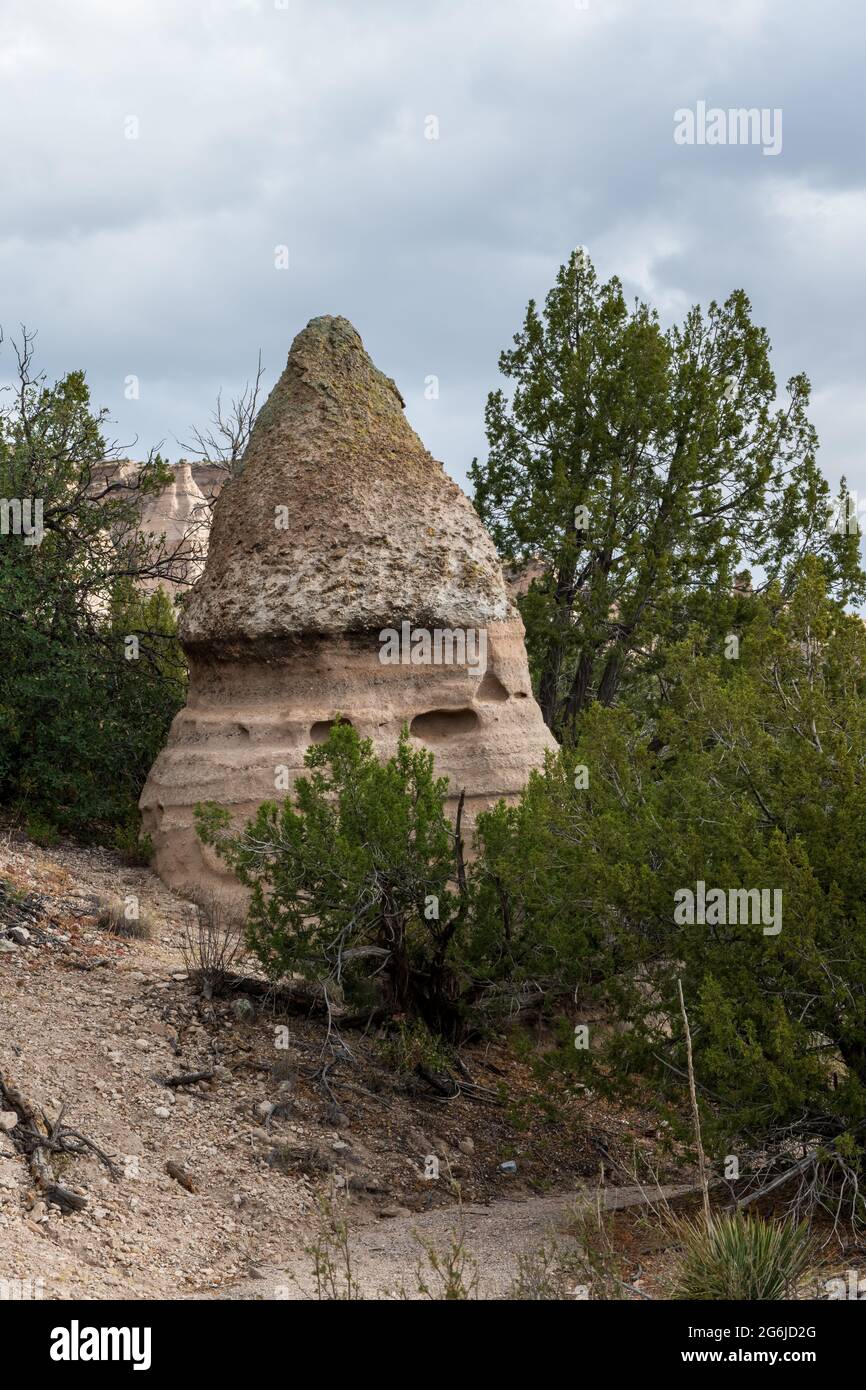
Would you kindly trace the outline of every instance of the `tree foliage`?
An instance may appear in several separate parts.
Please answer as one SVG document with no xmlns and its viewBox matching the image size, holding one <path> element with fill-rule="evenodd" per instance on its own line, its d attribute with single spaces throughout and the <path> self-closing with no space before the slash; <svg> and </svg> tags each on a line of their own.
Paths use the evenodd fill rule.
<svg viewBox="0 0 866 1390">
<path fill-rule="evenodd" d="M 590 1048 L 572 1051 L 572 1063 L 620 1096 L 651 1079 L 655 1096 L 681 1104 L 685 1058 L 676 991 L 681 978 L 689 1008 L 700 1098 L 719 1155 L 735 1136 L 807 1140 L 863 1150 L 866 1134 L 866 901 L 862 878 L 862 847 L 866 826 L 866 637 L 863 623 L 830 598 L 820 564 L 812 560 L 787 598 L 778 585 L 752 601 L 737 660 L 727 660 L 716 641 L 697 631 L 666 654 L 661 676 L 664 694 L 659 715 L 649 724 L 625 709 L 592 706 L 580 721 L 576 744 L 533 778 L 519 806 L 498 809 L 480 821 L 482 857 L 507 894 L 520 969 L 561 969 L 590 1017 L 608 1022 L 590 1029 Z M 677 921 L 677 894 L 699 884 L 724 890 L 763 889 L 782 894 L 779 930 L 745 912 L 707 913 L 707 921 Z"/>
<path fill-rule="evenodd" d="M 326 985 L 359 993 L 363 981 L 379 981 L 378 1001 L 393 1012 L 417 1015 L 429 1027 L 451 1038 L 461 1034 L 471 982 L 462 964 L 469 921 L 470 893 L 462 857 L 460 826 L 453 828 L 444 808 L 448 780 L 434 778 L 432 754 L 412 747 L 405 729 L 394 757 L 382 765 L 350 724 L 337 722 L 325 743 L 308 748 L 305 759 L 311 775 L 297 779 L 292 795 L 281 804 L 265 802 L 241 834 L 232 833 L 229 813 L 212 802 L 196 809 L 198 829 L 252 893 L 248 921 L 249 941 L 270 976 L 298 971 Z"/>
<path fill-rule="evenodd" d="M 126 844 L 137 821 L 136 803 L 143 781 L 184 694 L 185 673 L 172 606 L 162 590 L 145 597 L 137 582 L 173 576 L 178 554 L 144 541 L 138 531 L 141 495 L 158 492 L 171 477 L 158 454 L 149 459 L 133 482 L 119 479 L 104 438 L 105 413 L 93 413 L 83 372 L 74 371 L 52 385 L 33 369 L 33 337 L 26 334 L 17 352 L 17 380 L 0 411 L 0 493 L 7 521 L 0 539 L 0 796 L 36 824 L 87 836 L 117 833 Z M 41 509 L 40 535 L 25 536 L 17 526 L 17 513 L 6 504 L 23 507 L 32 524 Z"/>
<path fill-rule="evenodd" d="M 777 407 L 768 335 L 753 323 L 747 295 L 735 290 L 724 303 L 692 308 L 681 324 L 663 332 L 656 313 L 644 302 L 628 308 L 618 278 L 601 284 L 586 253 L 576 251 L 560 271 L 541 311 L 530 301 L 522 329 L 499 359 L 500 370 L 514 385 L 510 397 L 500 388 L 489 395 L 486 412 L 489 457 L 470 468 L 477 508 L 505 560 L 517 568 L 536 565 L 538 573 L 520 603 L 542 712 L 557 734 L 570 734 L 580 713 L 594 699 L 609 705 L 623 688 L 634 688 L 657 663 L 662 645 L 675 642 L 696 619 L 722 633 L 729 624 L 736 572 L 743 564 L 759 566 L 766 581 L 789 593 L 807 553 L 818 554 L 835 595 L 846 600 L 864 593 L 858 536 L 828 528 L 829 487 L 816 466 L 817 436 L 807 416 L 810 386 L 803 373 L 790 378 L 786 402 Z"/>
</svg>

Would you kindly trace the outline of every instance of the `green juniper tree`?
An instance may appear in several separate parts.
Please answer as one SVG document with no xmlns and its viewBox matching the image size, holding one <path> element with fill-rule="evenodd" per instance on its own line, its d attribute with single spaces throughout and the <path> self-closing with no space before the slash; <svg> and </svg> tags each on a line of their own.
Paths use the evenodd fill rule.
<svg viewBox="0 0 866 1390">
<path fill-rule="evenodd" d="M 819 553 L 836 595 L 848 600 L 863 592 L 858 535 L 828 529 L 829 488 L 816 465 L 817 436 L 808 419 L 809 382 L 803 374 L 789 380 L 787 400 L 778 408 L 767 333 L 752 322 L 750 302 L 741 290 L 704 312 L 693 307 L 682 324 L 663 332 L 655 312 L 644 302 L 628 308 L 618 279 L 601 284 L 586 253 L 576 251 L 562 268 L 541 312 L 530 301 L 522 329 L 498 365 L 514 386 L 510 397 L 501 389 L 490 394 L 486 410 L 489 457 L 470 468 L 476 504 L 504 559 L 518 568 L 533 565 L 540 571 L 520 603 L 539 700 L 547 724 L 560 735 L 572 733 L 578 714 L 594 701 L 609 705 L 625 686 L 633 690 L 657 662 L 661 644 L 678 639 L 695 618 L 723 632 L 730 620 L 735 574 L 744 563 L 759 566 L 767 582 L 791 589 L 805 552 Z"/>
<path fill-rule="evenodd" d="M 453 828 L 444 808 L 448 780 L 434 778 L 432 753 L 412 747 L 405 728 L 394 756 L 382 765 L 350 724 L 337 721 L 325 743 L 308 748 L 305 759 L 311 775 L 300 778 L 284 803 L 264 803 L 242 833 L 231 831 L 229 812 L 212 802 L 196 808 L 199 836 L 219 853 L 241 882 L 252 890 L 248 924 L 249 941 L 271 978 L 297 970 L 324 985 L 359 990 L 366 979 L 380 982 L 379 1002 L 386 1011 L 420 1018 L 431 1029 L 453 1040 L 462 1034 L 473 984 L 463 965 L 471 896 L 462 853 L 460 817 Z"/>
<path fill-rule="evenodd" d="M 507 899 L 513 930 L 510 968 L 565 977 L 600 1024 L 586 1053 L 571 1048 L 570 1059 L 618 1096 L 652 1084 L 655 1097 L 683 1105 L 685 1053 L 676 987 L 681 978 L 688 1005 L 704 1124 L 716 1157 L 774 1140 L 863 1168 L 866 1151 L 866 909 L 862 864 L 866 824 L 866 628 L 830 597 L 820 563 L 812 559 L 787 597 L 777 585 L 754 600 L 737 659 L 726 659 L 718 641 L 698 632 L 666 654 L 664 666 L 665 703 L 650 725 L 626 709 L 595 706 L 584 714 L 577 742 L 535 776 L 518 807 L 500 807 L 479 821 L 482 867 Z M 722 890 L 727 906 L 705 914 L 677 911 L 685 890 L 697 896 L 699 883 Z M 739 890 L 766 890 L 770 916 L 760 916 Z"/>
<path fill-rule="evenodd" d="M 33 367 L 33 336 L 26 333 L 17 351 L 17 381 L 0 401 L 0 497 L 6 519 L 0 539 L 0 800 L 19 808 L 34 829 L 58 829 L 84 836 L 114 834 L 125 847 L 133 841 L 138 821 L 136 802 L 144 779 L 184 694 L 185 671 L 172 608 L 163 591 L 146 598 L 136 585 L 143 578 L 173 577 L 188 556 L 143 539 L 138 532 L 141 496 L 161 491 L 171 475 L 157 454 L 130 481 L 106 460 L 105 413 L 93 413 L 83 373 L 75 371 L 51 385 Z M 17 523 L 19 506 L 32 523 L 39 514 L 41 535 L 24 535 Z"/>
</svg>

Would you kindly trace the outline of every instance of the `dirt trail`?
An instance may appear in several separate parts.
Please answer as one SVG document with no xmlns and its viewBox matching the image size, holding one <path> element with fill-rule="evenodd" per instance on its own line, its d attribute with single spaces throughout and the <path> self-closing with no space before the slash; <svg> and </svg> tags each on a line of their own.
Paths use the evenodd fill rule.
<svg viewBox="0 0 866 1390">
<path fill-rule="evenodd" d="M 348 1190 L 354 1275 L 366 1297 L 417 1296 L 416 1272 L 428 1244 L 447 1250 L 462 1219 L 444 1184 L 434 1188 L 423 1169 L 433 1153 L 464 1193 L 465 1248 L 477 1266 L 480 1297 L 502 1297 L 516 1276 L 520 1254 L 540 1247 L 558 1228 L 575 1197 L 590 1198 L 600 1156 L 632 1131 L 630 1120 L 587 1097 L 577 1117 L 514 1132 L 505 1107 L 460 1096 L 450 1103 L 395 1083 L 392 1069 L 362 1069 L 362 1047 L 376 1060 L 375 1042 L 353 1037 L 353 1066 L 330 1073 L 341 1102 L 333 1105 L 309 1076 L 322 1058 L 322 1023 L 293 1017 L 288 1052 L 275 1051 L 273 1021 L 242 998 L 206 1003 L 186 980 L 182 942 L 191 907 L 167 890 L 148 869 L 124 867 L 109 851 L 60 848 L 47 851 L 0 837 L 0 1062 L 5 1076 L 52 1117 L 67 1103 L 67 1121 L 115 1158 L 122 1175 L 113 1181 L 94 1157 L 69 1162 L 62 1180 L 88 1198 L 84 1211 L 64 1216 L 40 1199 L 4 1114 L 0 1123 L 0 1289 L 40 1287 L 43 1298 L 269 1299 L 313 1296 L 310 1244 L 316 1238 L 321 1194 L 339 1179 Z M 98 928 L 95 903 L 105 892 L 122 900 L 133 894 L 152 923 L 150 940 L 119 939 Z M 521 1075 L 505 1049 L 491 1054 L 501 1065 L 478 1075 L 513 1088 Z M 172 1090 L 164 1077 L 205 1070 L 213 1079 Z M 633 1189 L 609 1189 L 611 1206 L 633 1201 Z M 173 1166 L 192 1176 L 190 1191 L 171 1175 Z M 559 1195 L 535 1196 L 541 1182 L 559 1189 Z M 512 1176 L 502 1168 L 513 1156 L 519 1170 Z M 367 1088 L 386 1076 L 376 1095 Z"/>
<path fill-rule="evenodd" d="M 350 1237 L 352 1276 L 366 1299 L 419 1298 L 417 1272 L 420 1265 L 429 1283 L 433 1278 L 424 1250 L 428 1245 L 447 1252 L 459 1230 L 471 1267 L 477 1268 L 477 1296 L 487 1300 L 507 1297 L 518 1271 L 520 1257 L 537 1251 L 554 1238 L 561 1249 L 575 1248 L 567 1232 L 568 1215 L 576 1203 L 595 1204 L 596 1192 L 588 1188 L 569 1193 L 498 1201 L 487 1205 L 470 1204 L 461 1211 L 457 1206 L 395 1218 L 353 1230 Z M 214 1294 L 191 1295 L 235 1300 L 302 1299 L 315 1296 L 309 1255 L 285 1265 L 261 1268 L 254 1277 Z M 616 1210 L 644 1204 L 644 1194 L 637 1187 L 607 1188 L 603 1203 L 605 1210 Z M 692 1188 L 663 1188 L 664 1195 L 669 1198 Z M 569 1296 L 584 1297 L 578 1285 Z"/>
</svg>

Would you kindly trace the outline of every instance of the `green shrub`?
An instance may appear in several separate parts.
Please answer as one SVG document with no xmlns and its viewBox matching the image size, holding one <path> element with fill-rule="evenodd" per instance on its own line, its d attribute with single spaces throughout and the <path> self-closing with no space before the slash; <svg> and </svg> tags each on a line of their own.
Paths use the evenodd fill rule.
<svg viewBox="0 0 866 1390">
<path fill-rule="evenodd" d="M 25 827 L 28 838 L 34 843 L 42 847 L 50 847 L 58 843 L 59 837 L 58 831 L 51 821 L 39 812 L 34 810 L 26 818 Z"/>
<path fill-rule="evenodd" d="M 674 1278 L 671 1297 L 678 1300 L 723 1301 L 757 1301 L 784 1300 L 792 1297 L 813 1256 L 813 1246 L 806 1223 L 771 1222 L 746 1213 L 714 1216 L 708 1227 L 702 1219 L 681 1219 L 674 1224 L 674 1233 L 683 1250 Z"/>
<path fill-rule="evenodd" d="M 520 804 L 479 818 L 480 871 L 509 900 L 509 968 L 552 984 L 568 981 L 574 993 L 574 1022 L 588 1022 L 588 1047 L 566 1046 L 560 1058 L 576 1078 L 620 1099 L 646 1095 L 648 1084 L 675 1134 L 689 1140 L 685 1044 L 676 988 L 680 977 L 690 1017 L 702 1128 L 715 1170 L 737 1141 L 823 1149 L 862 1174 L 866 1167 L 866 914 L 862 870 L 866 819 L 866 627 L 828 598 L 821 567 L 812 561 L 788 599 L 773 590 L 754 601 L 734 660 L 699 632 L 664 657 L 661 711 L 654 719 L 596 705 L 582 717 L 577 744 L 532 778 Z M 773 921 L 756 920 L 748 913 L 677 915 L 683 889 L 694 895 L 700 881 L 723 895 L 765 892 Z"/>
<path fill-rule="evenodd" d="M 124 825 L 115 827 L 112 836 L 113 846 L 129 866 L 144 867 L 150 864 L 153 854 L 153 842 L 149 835 L 141 833 L 140 820 L 137 816 Z"/>
<path fill-rule="evenodd" d="M 432 1034 L 421 1020 L 400 1020 L 394 1032 L 381 1046 L 382 1055 L 388 1065 L 398 1072 L 405 1073 L 414 1072 L 419 1065 L 435 1073 L 448 1075 L 453 1063 L 451 1052 L 441 1039 Z"/>
<path fill-rule="evenodd" d="M 357 980 L 375 981 L 383 1009 L 423 1021 L 429 1032 L 454 1040 L 463 1035 L 478 983 L 467 968 L 468 945 L 473 929 L 473 889 L 453 827 L 444 808 L 448 779 L 435 779 L 431 753 L 412 747 L 405 727 L 395 756 L 382 765 L 350 724 L 336 722 L 325 743 L 309 748 L 304 759 L 311 775 L 300 778 L 284 804 L 265 803 L 241 835 L 231 833 L 229 813 L 212 803 L 196 808 L 198 834 L 215 848 L 242 882 L 252 890 L 248 924 L 248 941 L 270 977 L 297 972 L 323 983 L 339 984 L 349 998 L 358 993 Z"/>
</svg>

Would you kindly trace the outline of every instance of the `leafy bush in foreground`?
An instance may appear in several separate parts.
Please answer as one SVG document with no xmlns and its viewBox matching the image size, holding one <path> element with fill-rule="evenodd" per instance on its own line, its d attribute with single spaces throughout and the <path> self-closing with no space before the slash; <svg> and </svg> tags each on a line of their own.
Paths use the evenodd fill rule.
<svg viewBox="0 0 866 1390">
<path fill-rule="evenodd" d="M 336 722 L 325 744 L 308 748 L 305 759 L 311 775 L 299 779 L 284 804 L 265 803 L 240 836 L 229 832 L 230 813 L 212 803 L 196 809 L 199 836 L 218 852 L 252 894 L 248 925 L 249 942 L 272 977 L 294 971 L 350 991 L 372 977 L 379 983 L 381 1004 L 392 1012 L 414 1014 L 435 1031 L 451 1039 L 461 1034 L 474 985 L 465 968 L 465 942 L 471 926 L 471 889 L 463 862 L 460 840 L 444 809 L 448 780 L 434 778 L 432 754 L 412 747 L 404 729 L 396 755 L 382 765 L 350 724 Z"/>
</svg>

